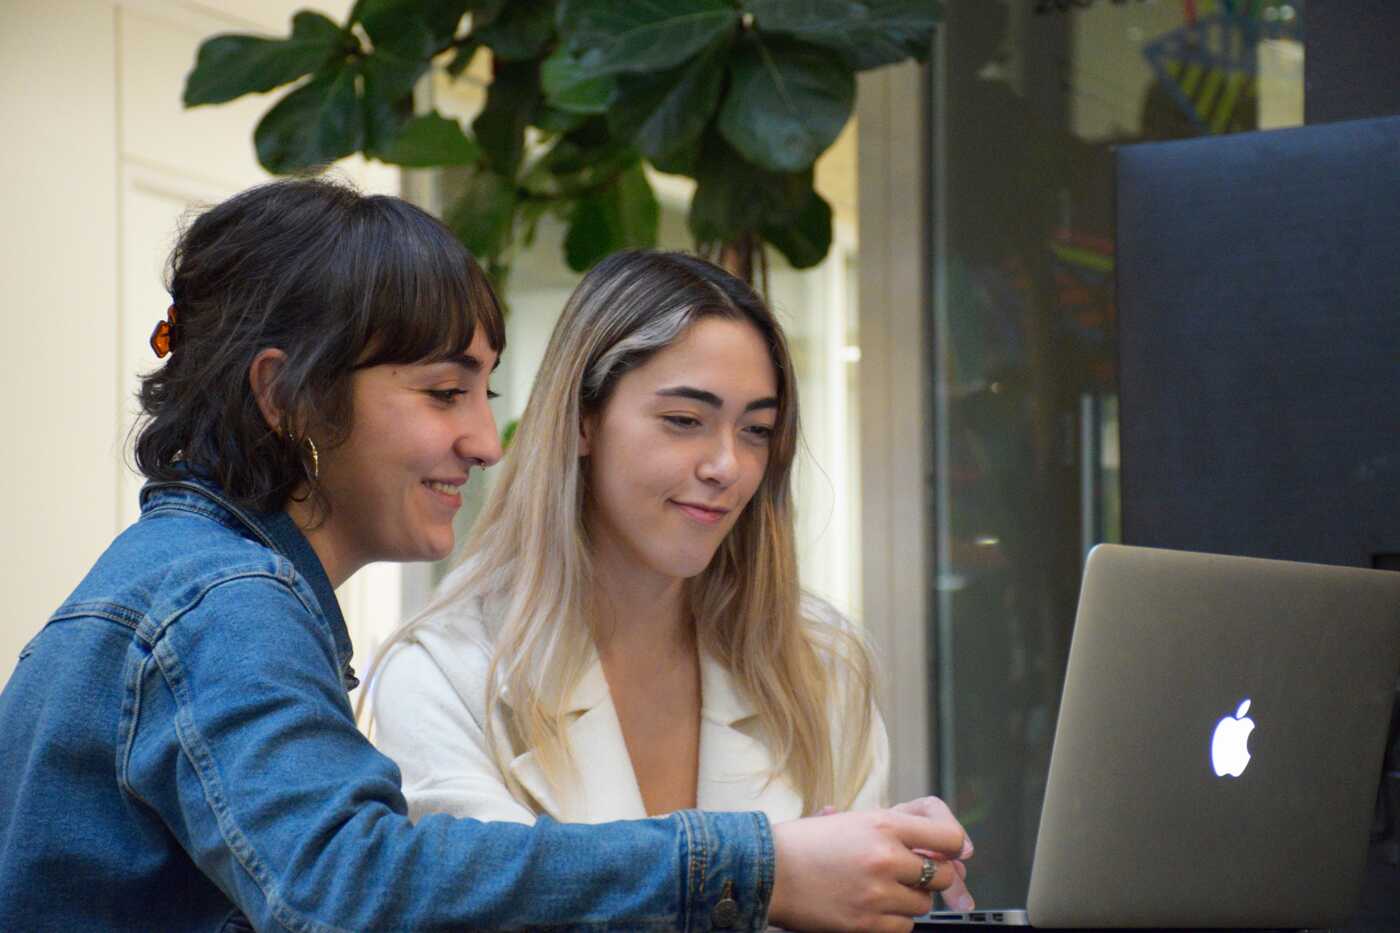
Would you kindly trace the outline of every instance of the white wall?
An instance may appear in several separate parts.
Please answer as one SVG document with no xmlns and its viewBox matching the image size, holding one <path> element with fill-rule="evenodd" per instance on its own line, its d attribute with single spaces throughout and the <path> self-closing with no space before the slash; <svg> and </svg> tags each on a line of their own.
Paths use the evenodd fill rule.
<svg viewBox="0 0 1400 933">
<path fill-rule="evenodd" d="M 927 596 L 927 485 L 931 476 L 925 444 L 931 414 L 925 402 L 926 348 L 924 279 L 930 240 L 941 235 L 927 226 L 924 158 L 939 160 L 942 152 L 925 144 L 931 129 L 923 111 L 923 77 L 918 66 L 908 63 L 861 74 L 858 89 L 860 183 L 859 194 L 861 245 L 859 288 L 861 299 L 858 409 L 860 510 L 857 522 L 862 549 L 861 589 L 864 621 L 879 650 L 881 705 L 891 741 L 891 797 L 899 801 L 931 793 L 933 769 L 930 751 L 930 725 L 936 712 L 930 709 L 928 683 L 937 675 L 928 665 Z M 940 32 L 933 62 L 946 61 Z"/>
<path fill-rule="evenodd" d="M 79 580 L 117 531 L 135 516 L 139 478 L 123 465 L 137 374 L 156 363 L 145 341 L 168 304 L 160 275 L 180 214 L 268 178 L 254 159 L 250 134 L 271 99 L 244 99 L 227 105 L 184 111 L 179 101 L 201 39 L 218 32 L 246 30 L 285 35 L 292 12 L 309 5 L 341 18 L 350 0 L 316 3 L 261 0 L 216 6 L 173 0 L 0 0 L 0 124 L 8 130 L 0 154 L 0 275 L 7 284 L 3 314 L 6 338 L 0 351 L 0 426 L 7 453 L 0 461 L 0 590 L 7 606 L 0 618 L 0 681 L 8 678 L 17 652 Z M 385 593 L 394 593 L 396 569 L 380 569 L 352 581 L 340 594 L 355 636 L 385 622 Z M 343 171 L 365 190 L 398 193 L 399 172 L 384 166 L 350 162 Z"/>
<path fill-rule="evenodd" d="M 0 589 L 6 604 L 0 619 L 0 672 L 7 677 L 18 650 L 111 537 L 115 524 L 118 477 L 110 466 L 116 441 L 116 376 L 114 300 L 117 289 L 116 33 L 111 4 L 83 0 L 7 3 L 0 40 L 0 124 L 10 129 L 0 155 L 0 274 L 5 283 L 3 363 L 0 367 L 0 430 L 5 438 L 0 503 L 4 531 L 0 554 Z"/>
</svg>

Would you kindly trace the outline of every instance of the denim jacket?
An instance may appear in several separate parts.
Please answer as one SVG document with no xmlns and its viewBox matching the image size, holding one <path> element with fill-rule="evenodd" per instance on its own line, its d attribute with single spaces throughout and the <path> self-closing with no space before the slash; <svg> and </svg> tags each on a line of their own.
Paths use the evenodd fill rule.
<svg viewBox="0 0 1400 933">
<path fill-rule="evenodd" d="M 407 818 L 398 769 L 357 731 L 348 699 L 350 640 L 332 589 L 309 544 L 285 513 L 255 514 L 232 504 L 215 486 L 193 478 L 146 485 L 141 518 L 114 541 L 77 589 L 25 648 L 0 698 L 0 930 L 275 930 L 510 929 L 763 929 L 775 862 L 769 825 L 762 814 L 681 812 L 665 818 L 585 826 L 543 820 L 535 827 L 427 815 L 414 824 Z"/>
</svg>

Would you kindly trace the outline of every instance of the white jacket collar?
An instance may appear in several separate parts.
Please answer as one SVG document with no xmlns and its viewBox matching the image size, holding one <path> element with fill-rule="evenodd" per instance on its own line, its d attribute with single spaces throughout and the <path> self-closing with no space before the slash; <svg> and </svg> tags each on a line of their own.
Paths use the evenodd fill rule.
<svg viewBox="0 0 1400 933">
<path fill-rule="evenodd" d="M 563 822 L 599 822 L 647 817 L 645 807 L 600 660 L 595 655 L 571 692 L 566 707 L 568 741 L 578 764 L 572 785 L 558 790 L 546 780 L 534 748 L 513 759 L 510 771 L 546 813 Z M 702 715 L 697 786 L 697 805 L 710 810 L 764 810 L 775 820 L 800 816 L 801 800 L 785 779 L 766 780 L 772 764 L 768 751 L 756 734 L 749 734 L 757 713 L 719 662 L 701 653 Z"/>
</svg>

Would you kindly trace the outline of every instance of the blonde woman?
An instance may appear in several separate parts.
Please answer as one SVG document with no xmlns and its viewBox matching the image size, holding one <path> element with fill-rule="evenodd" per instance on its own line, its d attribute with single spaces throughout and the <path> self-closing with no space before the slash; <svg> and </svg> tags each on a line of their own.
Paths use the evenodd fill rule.
<svg viewBox="0 0 1400 933">
<path fill-rule="evenodd" d="M 390 639 L 371 686 L 376 741 L 401 767 L 411 815 L 440 812 L 486 820 L 596 822 L 647 817 L 691 808 L 762 811 L 774 822 L 834 810 L 883 806 L 888 768 L 887 739 L 872 698 L 870 657 L 861 640 L 839 616 L 798 589 L 790 481 L 798 434 L 797 390 L 786 342 L 773 314 L 746 284 L 702 260 L 680 254 L 631 251 L 608 258 L 584 277 L 558 321 L 502 473 L 453 573 L 430 608 Z"/>
</svg>

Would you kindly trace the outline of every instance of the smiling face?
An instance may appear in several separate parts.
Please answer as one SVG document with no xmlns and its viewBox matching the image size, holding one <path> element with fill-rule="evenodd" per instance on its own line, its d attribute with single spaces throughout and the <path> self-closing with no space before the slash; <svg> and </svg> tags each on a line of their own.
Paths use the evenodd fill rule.
<svg viewBox="0 0 1400 933">
<path fill-rule="evenodd" d="M 382 364 L 357 371 L 353 377 L 353 423 L 346 443 L 321 453 L 319 481 L 332 511 L 323 526 L 308 533 L 333 580 L 345 577 L 370 561 L 438 560 L 451 554 L 454 542 L 453 520 L 461 504 L 460 490 L 474 467 L 490 466 L 501 457 L 501 447 L 488 401 L 488 379 L 497 358 L 480 328 L 465 356 L 451 361 L 421 364 Z"/>
<path fill-rule="evenodd" d="M 590 490 L 587 517 L 596 563 L 625 579 L 647 574 L 662 582 L 694 577 L 705 569 L 761 483 L 769 458 L 770 439 L 777 414 L 777 378 L 770 354 L 758 330 L 747 321 L 711 316 L 699 319 L 675 342 L 620 378 L 602 411 L 584 419 L 582 447 Z"/>
</svg>

